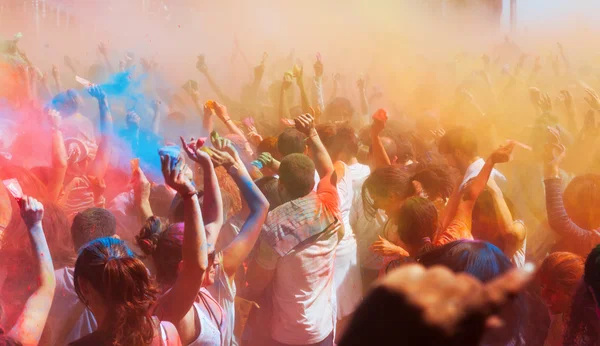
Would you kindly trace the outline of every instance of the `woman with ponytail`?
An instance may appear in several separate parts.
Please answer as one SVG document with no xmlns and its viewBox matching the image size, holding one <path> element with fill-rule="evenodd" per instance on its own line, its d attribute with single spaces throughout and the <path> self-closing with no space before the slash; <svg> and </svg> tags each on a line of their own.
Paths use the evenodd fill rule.
<svg viewBox="0 0 600 346">
<path fill-rule="evenodd" d="M 236 299 L 235 274 L 252 249 L 259 235 L 269 209 L 269 203 L 253 181 L 230 141 L 224 139 L 215 145 L 210 157 L 204 152 L 195 148 L 185 147 L 189 157 L 196 162 L 201 161 L 203 166 L 223 166 L 236 183 L 248 206 L 250 212 L 238 235 L 226 247 L 219 251 L 211 250 L 208 256 L 208 270 L 202 278 L 202 284 L 196 291 L 196 298 L 194 303 L 179 320 L 172 322 L 177 326 L 183 345 L 217 346 L 224 345 L 230 346 L 238 344 L 233 334 L 235 318 L 234 299 Z M 179 265 L 184 244 L 183 231 L 180 224 L 169 225 L 163 231 L 159 218 L 151 217 L 147 221 L 136 240 L 141 249 L 153 259 L 156 269 L 156 277 L 162 292 L 170 292 L 178 280 L 187 279 Z"/>
<path fill-rule="evenodd" d="M 100 238 L 89 243 L 81 250 L 75 265 L 74 278 L 75 289 L 80 299 L 93 313 L 98 324 L 98 330 L 70 344 L 72 345 L 135 346 L 182 345 L 176 329 L 170 322 L 176 322 L 182 319 L 192 306 L 202 282 L 208 264 L 206 238 L 197 193 L 190 180 L 184 173 L 187 169 L 179 157 L 173 166 L 170 157 L 164 155 L 161 159 L 165 182 L 182 196 L 185 213 L 185 223 L 175 225 L 182 229 L 180 275 L 168 291 L 158 297 L 159 291 L 145 266 L 122 241 L 112 238 Z"/>
</svg>

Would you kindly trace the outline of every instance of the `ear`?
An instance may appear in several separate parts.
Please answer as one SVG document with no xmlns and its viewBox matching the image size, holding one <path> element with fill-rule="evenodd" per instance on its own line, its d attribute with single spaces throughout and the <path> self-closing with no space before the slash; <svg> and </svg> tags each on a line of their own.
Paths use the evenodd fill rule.
<svg viewBox="0 0 600 346">
<path fill-rule="evenodd" d="M 121 239 L 119 235 L 117 234 L 116 234 L 112 236 L 112 238 L 117 239 L 121 240 L 119 239 Z"/>
</svg>

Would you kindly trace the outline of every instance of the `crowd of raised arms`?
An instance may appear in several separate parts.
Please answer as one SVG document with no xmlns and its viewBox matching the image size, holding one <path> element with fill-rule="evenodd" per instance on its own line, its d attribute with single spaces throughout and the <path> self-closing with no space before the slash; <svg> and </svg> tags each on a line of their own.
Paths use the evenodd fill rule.
<svg viewBox="0 0 600 346">
<path fill-rule="evenodd" d="M 470 71 L 462 75 L 448 65 L 432 64 L 411 96 L 397 101 L 369 77 L 340 76 L 321 54 L 303 64 L 292 56 L 264 57 L 252 71 L 254 76 L 237 98 L 219 85 L 208 55 L 186 60 L 199 72 L 175 92 L 163 88 L 161 77 L 168 73 L 156 62 L 126 53 L 117 68 L 106 44 L 98 44 L 101 60 L 88 67 L 68 57 L 48 71 L 41 71 L 18 46 L 19 37 L 0 44 L 0 236 L 0 345 L 201 345 L 222 346 L 341 345 L 493 345 L 600 345 L 600 128 L 595 119 L 600 109 L 600 98 L 585 66 L 575 66 L 559 43 L 551 60 L 525 54 L 509 39 L 490 52 L 452 57 L 454 65 Z M 213 90 L 204 96 L 201 85 Z"/>
</svg>

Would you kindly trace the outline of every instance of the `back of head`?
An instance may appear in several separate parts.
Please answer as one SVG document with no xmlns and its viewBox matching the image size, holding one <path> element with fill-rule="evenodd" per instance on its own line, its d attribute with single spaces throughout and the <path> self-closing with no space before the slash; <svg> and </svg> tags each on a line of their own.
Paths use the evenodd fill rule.
<svg viewBox="0 0 600 346">
<path fill-rule="evenodd" d="M 272 210 L 282 204 L 281 198 L 279 194 L 278 187 L 278 179 L 272 176 L 267 176 L 259 178 L 255 182 L 255 184 L 267 199 L 269 202 L 270 206 L 269 210 Z"/>
<path fill-rule="evenodd" d="M 449 130 L 440 140 L 438 146 L 440 154 L 451 154 L 458 150 L 469 157 L 473 157 L 477 155 L 478 147 L 476 134 L 473 131 L 465 127 L 459 127 Z"/>
<path fill-rule="evenodd" d="M 266 137 L 258 144 L 257 149 L 258 153 L 262 153 L 267 152 L 269 153 L 276 159 L 280 158 L 280 155 L 278 147 L 278 138 L 273 136 L 268 136 L 270 137 Z"/>
<path fill-rule="evenodd" d="M 448 165 L 442 164 L 419 164 L 413 176 L 412 180 L 419 182 L 430 199 L 442 198 L 444 200 L 450 197 L 453 191 L 454 185 L 452 170 Z"/>
<path fill-rule="evenodd" d="M 555 252 L 547 256 L 542 263 L 538 272 L 539 277 L 550 283 L 555 287 L 560 287 L 566 292 L 573 293 L 582 277 L 584 272 L 584 260 L 582 257 L 572 253 L 566 252 Z"/>
<path fill-rule="evenodd" d="M 329 150 L 333 155 L 333 157 L 339 157 L 341 154 L 348 158 L 352 158 L 357 156 L 358 151 L 359 147 L 359 143 L 358 138 L 356 132 L 353 127 L 348 124 L 342 124 L 337 127 L 337 130 Z"/>
<path fill-rule="evenodd" d="M 590 230 L 595 229 L 600 227 L 600 175 L 596 174 L 587 174 L 576 176 L 569 184 L 563 193 L 565 209 L 572 221 L 582 228 Z"/>
<path fill-rule="evenodd" d="M 182 249 L 184 228 L 182 223 L 178 223 L 172 224 L 162 231 L 161 220 L 153 216 L 148 219 L 140 231 L 140 234 L 136 238 L 137 243 L 145 254 L 152 256 L 156 269 L 156 277 L 158 282 L 165 285 L 170 286 L 175 283 L 178 273 L 178 266 L 182 259 Z"/>
<path fill-rule="evenodd" d="M 354 113 L 354 109 L 351 102 L 346 98 L 338 97 L 333 99 L 330 103 L 326 105 L 323 114 L 323 119 L 326 121 L 347 121 L 351 120 Z"/>
<path fill-rule="evenodd" d="M 305 152 L 306 146 L 305 139 L 305 135 L 300 132 L 294 128 L 286 128 L 278 137 L 277 142 L 277 146 L 282 158 L 292 154 L 301 154 Z"/>
<path fill-rule="evenodd" d="M 388 197 L 394 195 L 400 199 L 408 198 L 416 193 L 414 186 L 411 182 L 411 178 L 409 173 L 404 167 L 393 165 L 379 168 L 372 172 L 363 184 L 362 195 L 363 205 L 365 209 L 365 215 L 374 216 L 376 212 L 372 196 Z"/>
<path fill-rule="evenodd" d="M 335 160 L 335 156 L 332 152 L 332 146 L 334 143 L 334 138 L 336 134 L 337 130 L 337 126 L 333 123 L 323 123 L 315 125 L 315 128 L 318 134 L 321 141 L 332 157 L 332 160 Z"/>
<path fill-rule="evenodd" d="M 424 266 L 443 265 L 455 272 L 466 272 L 477 278 L 483 282 L 487 282 L 504 273 L 513 267 L 510 261 L 499 248 L 490 243 L 479 241 L 460 240 L 442 246 L 422 255 L 419 260 Z"/>
<path fill-rule="evenodd" d="M 292 154 L 287 156 L 281 161 L 279 169 L 279 182 L 284 186 L 287 193 L 293 199 L 304 197 L 312 191 L 315 183 L 314 179 L 315 171 L 315 166 L 311 159 L 307 156 L 302 154 Z"/>
<path fill-rule="evenodd" d="M 113 237 L 116 233 L 116 220 L 113 214 L 109 210 L 102 208 L 89 208 L 75 215 L 71 228 L 71 235 L 73 240 L 73 244 L 76 251 L 85 244 L 95 239 L 103 237 Z"/>
<path fill-rule="evenodd" d="M 107 330 L 113 340 L 113 345 L 149 345 L 154 336 L 154 326 L 151 319 L 151 308 L 156 301 L 156 296 L 158 292 L 154 286 L 147 269 L 141 261 L 137 259 L 123 241 L 110 237 L 104 237 L 92 241 L 82 248 L 75 265 L 74 278 L 75 290 L 80 300 L 85 304 L 89 304 L 82 289 L 81 284 L 90 285 L 99 295 L 103 302 L 93 302 L 104 305 L 108 309 L 109 323 Z"/>
<path fill-rule="evenodd" d="M 414 249 L 418 249 L 417 254 L 427 252 L 433 248 L 432 240 L 437 229 L 438 219 L 438 213 L 436 207 L 430 200 L 420 197 L 411 197 L 405 201 L 399 211 L 398 218 L 398 233 L 402 241 Z"/>
</svg>

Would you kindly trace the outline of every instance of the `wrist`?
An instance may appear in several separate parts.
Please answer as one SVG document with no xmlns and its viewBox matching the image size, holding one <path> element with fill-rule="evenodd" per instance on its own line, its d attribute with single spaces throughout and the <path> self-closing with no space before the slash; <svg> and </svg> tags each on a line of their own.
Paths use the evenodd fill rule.
<svg viewBox="0 0 600 346">
<path fill-rule="evenodd" d="M 198 194 L 198 191 L 194 190 L 189 190 L 183 193 L 181 192 L 178 193 L 182 196 L 183 200 L 188 200 L 192 199 L 197 198 Z"/>
</svg>

